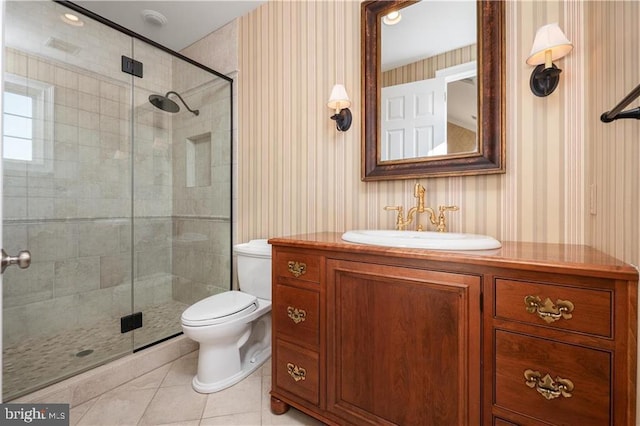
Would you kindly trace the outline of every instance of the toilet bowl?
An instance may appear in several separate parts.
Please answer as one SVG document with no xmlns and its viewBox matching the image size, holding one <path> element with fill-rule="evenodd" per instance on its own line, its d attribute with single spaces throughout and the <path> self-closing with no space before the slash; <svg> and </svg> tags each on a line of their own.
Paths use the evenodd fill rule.
<svg viewBox="0 0 640 426">
<path fill-rule="evenodd" d="M 220 391 L 242 380 L 262 365 L 271 356 L 271 247 L 266 240 L 253 240 L 248 243 L 235 245 L 234 250 L 237 255 L 239 291 L 229 291 L 208 297 L 187 308 L 183 313 L 181 319 L 184 335 L 199 343 L 199 352 L 197 373 L 192 382 L 193 389 L 201 393 L 210 393 Z"/>
</svg>

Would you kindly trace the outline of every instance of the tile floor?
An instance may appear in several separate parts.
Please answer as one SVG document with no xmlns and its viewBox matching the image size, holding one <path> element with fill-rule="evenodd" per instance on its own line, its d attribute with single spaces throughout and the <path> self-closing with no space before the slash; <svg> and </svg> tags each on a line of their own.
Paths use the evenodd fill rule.
<svg viewBox="0 0 640 426">
<path fill-rule="evenodd" d="M 249 377 L 237 384 L 220 392 L 206 395 L 195 392 L 190 385 L 197 368 L 197 350 L 114 389 L 85 403 L 72 408 L 70 412 L 70 424 L 79 426 L 124 425 L 177 425 L 190 426 L 207 425 L 242 426 L 265 425 L 300 425 L 319 426 L 323 424 L 293 408 L 280 417 L 270 413 L 271 362 L 269 361 Z"/>
</svg>

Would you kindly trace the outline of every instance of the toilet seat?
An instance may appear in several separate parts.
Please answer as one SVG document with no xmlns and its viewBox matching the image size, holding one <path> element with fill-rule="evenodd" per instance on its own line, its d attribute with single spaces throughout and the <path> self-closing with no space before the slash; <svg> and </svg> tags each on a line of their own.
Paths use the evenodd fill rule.
<svg viewBox="0 0 640 426">
<path fill-rule="evenodd" d="M 258 301 L 256 297 L 249 294 L 238 291 L 229 291 L 208 297 L 196 303 L 185 310 L 182 315 L 181 319 L 183 325 L 190 326 L 206 326 L 224 323 L 234 320 L 236 318 L 241 317 L 254 311 L 258 308 Z"/>
</svg>

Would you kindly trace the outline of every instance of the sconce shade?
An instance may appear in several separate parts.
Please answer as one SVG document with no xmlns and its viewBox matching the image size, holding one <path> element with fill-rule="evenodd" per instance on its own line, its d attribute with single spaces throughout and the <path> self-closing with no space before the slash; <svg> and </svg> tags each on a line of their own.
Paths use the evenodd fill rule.
<svg viewBox="0 0 640 426">
<path fill-rule="evenodd" d="M 539 65 L 545 63 L 545 52 L 551 49 L 551 61 L 554 61 L 567 55 L 574 47 L 559 27 L 558 23 L 552 23 L 543 26 L 538 29 L 536 34 L 530 55 L 525 62 L 530 65 Z"/>
<path fill-rule="evenodd" d="M 327 105 L 330 108 L 335 110 L 335 114 L 331 116 L 331 119 L 336 121 L 336 127 L 338 131 L 345 131 L 350 128 L 352 120 L 352 115 L 349 109 L 348 109 L 351 104 L 349 97 L 344 86 L 340 84 L 336 84 L 333 88 Z"/>
<path fill-rule="evenodd" d="M 351 103 L 345 88 L 342 84 L 337 84 L 333 87 L 327 106 L 330 108 L 336 110 L 337 113 L 342 109 L 350 107 Z"/>
<path fill-rule="evenodd" d="M 559 27 L 557 23 L 551 23 L 543 26 L 538 29 L 536 34 L 530 55 L 526 61 L 527 64 L 537 66 L 531 74 L 530 83 L 530 88 L 535 95 L 541 97 L 545 97 L 552 93 L 558 85 L 561 71 L 553 62 L 553 61 L 561 58 L 568 54 L 574 47 Z"/>
</svg>

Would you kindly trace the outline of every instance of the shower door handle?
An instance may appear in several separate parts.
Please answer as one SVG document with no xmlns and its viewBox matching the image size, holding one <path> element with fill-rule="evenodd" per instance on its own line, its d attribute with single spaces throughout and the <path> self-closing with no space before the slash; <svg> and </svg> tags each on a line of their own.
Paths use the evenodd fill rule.
<svg viewBox="0 0 640 426">
<path fill-rule="evenodd" d="M 29 251 L 25 250 L 19 252 L 17 256 L 8 256 L 4 249 L 0 249 L 1 251 L 1 268 L 0 273 L 4 273 L 5 270 L 8 266 L 16 264 L 19 268 L 24 269 L 29 267 L 31 262 L 31 255 Z"/>
</svg>

